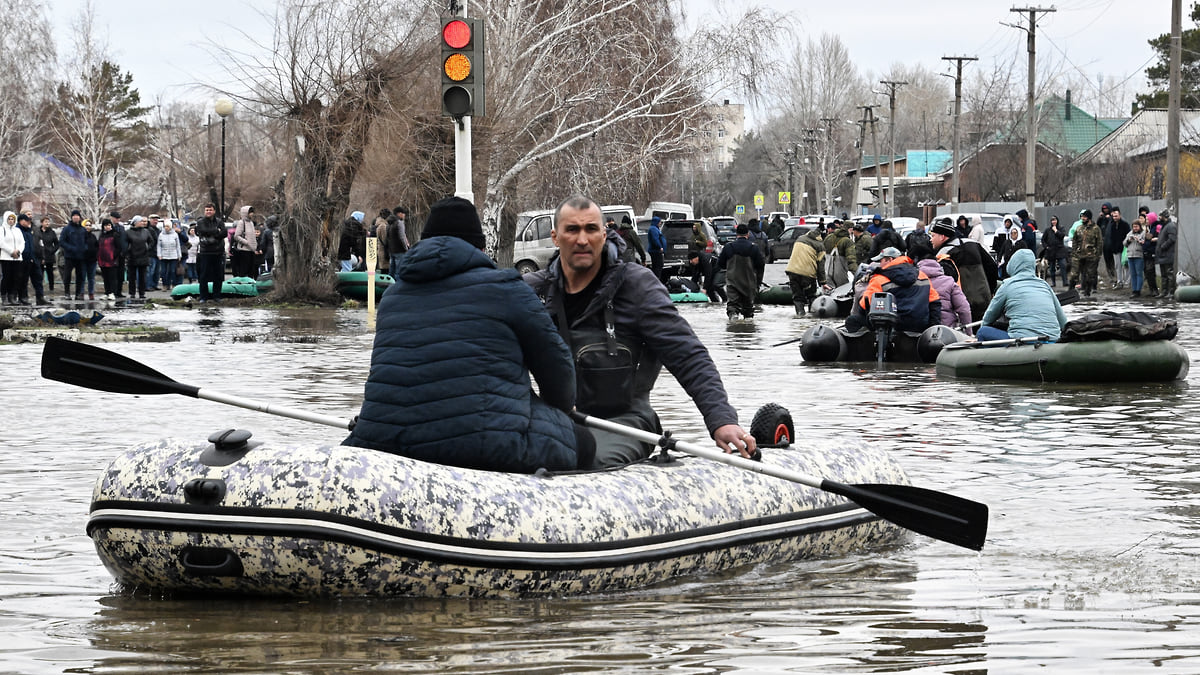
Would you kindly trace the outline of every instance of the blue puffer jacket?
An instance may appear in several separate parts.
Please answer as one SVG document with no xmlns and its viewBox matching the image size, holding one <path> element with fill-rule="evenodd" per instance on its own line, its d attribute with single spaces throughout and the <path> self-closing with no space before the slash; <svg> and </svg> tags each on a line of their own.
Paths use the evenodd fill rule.
<svg viewBox="0 0 1200 675">
<path fill-rule="evenodd" d="M 1066 325 L 1067 319 L 1058 299 L 1047 283 L 1035 275 L 1036 262 L 1033 253 L 1026 249 L 1019 249 L 1013 255 L 1008 264 L 1009 275 L 998 289 L 983 317 L 983 326 L 993 325 L 1002 315 L 1007 315 L 1009 322 L 1007 332 L 1013 338 L 1045 335 L 1056 341 L 1060 336 L 1062 328 Z"/>
<path fill-rule="evenodd" d="M 485 254 L 459 238 L 440 236 L 422 240 L 408 251 L 394 274 L 397 281 L 384 295 L 380 304 L 372 360 L 358 423 L 343 444 L 380 450 L 431 462 L 472 468 L 531 473 L 542 467 L 553 470 L 576 469 L 574 426 L 565 413 L 574 407 L 576 388 L 572 356 L 539 300 L 514 269 L 499 270 Z M 532 395 L 529 373 L 537 380 L 542 398 Z"/>
</svg>

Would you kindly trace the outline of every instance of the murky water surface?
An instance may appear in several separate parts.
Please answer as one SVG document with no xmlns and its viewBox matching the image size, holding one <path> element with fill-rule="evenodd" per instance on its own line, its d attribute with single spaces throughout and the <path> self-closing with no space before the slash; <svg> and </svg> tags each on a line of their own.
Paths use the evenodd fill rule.
<svg viewBox="0 0 1200 675">
<path fill-rule="evenodd" d="M 811 321 L 793 319 L 787 307 L 770 307 L 751 324 L 727 325 L 720 307 L 683 306 L 681 310 L 709 346 L 746 425 L 757 406 L 774 401 L 791 408 L 801 434 L 863 436 L 894 451 L 916 483 L 985 502 L 993 509 L 989 542 L 981 555 L 917 536 L 901 548 L 739 571 L 719 578 L 683 579 L 665 586 L 600 597 L 506 601 L 400 599 L 315 602 L 213 599 L 172 600 L 118 595 L 83 531 L 93 482 L 120 449 L 152 437 L 205 438 L 211 431 L 236 426 L 290 442 L 328 443 L 341 437 L 337 430 L 178 396 L 132 397 L 76 388 L 38 378 L 39 345 L 1 346 L 3 451 L 0 463 L 0 671 L 24 673 L 250 672 L 325 673 L 356 671 L 459 672 L 878 672 L 955 673 L 1015 672 L 1200 673 L 1200 488 L 1197 367 L 1186 383 L 1109 386 L 997 384 L 938 379 L 930 367 L 816 366 L 802 364 L 796 346 L 768 347 L 801 334 Z M 372 340 L 362 311 L 225 309 L 112 311 L 113 323 L 152 322 L 179 328 L 180 344 L 120 344 L 113 348 L 186 383 L 345 417 L 357 413 Z M 654 394 L 666 426 L 695 441 L 703 437 L 699 414 L 671 378 L 662 378 Z M 1159 306 L 1180 320 L 1180 340 L 1196 364 L 1200 353 L 1200 305 Z M 297 336 L 314 336 L 314 343 L 282 341 Z"/>
</svg>

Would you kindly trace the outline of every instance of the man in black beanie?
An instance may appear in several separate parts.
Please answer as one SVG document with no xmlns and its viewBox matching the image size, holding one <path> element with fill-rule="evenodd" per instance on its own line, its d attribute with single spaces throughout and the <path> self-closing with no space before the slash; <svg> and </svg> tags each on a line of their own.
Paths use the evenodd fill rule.
<svg viewBox="0 0 1200 675">
<path fill-rule="evenodd" d="M 486 242 L 475 206 L 462 198 L 450 197 L 432 204 L 420 241 L 409 249 L 391 272 L 397 282 L 384 293 L 379 309 L 371 366 L 357 423 L 344 444 L 389 452 L 424 461 L 484 470 L 532 473 L 540 469 L 569 470 L 590 465 L 595 448 L 591 434 L 567 417 L 575 405 L 575 374 L 571 354 L 535 294 L 514 269 L 499 269 L 483 251 Z M 539 386 L 540 397 L 529 389 L 531 373 Z"/>
</svg>

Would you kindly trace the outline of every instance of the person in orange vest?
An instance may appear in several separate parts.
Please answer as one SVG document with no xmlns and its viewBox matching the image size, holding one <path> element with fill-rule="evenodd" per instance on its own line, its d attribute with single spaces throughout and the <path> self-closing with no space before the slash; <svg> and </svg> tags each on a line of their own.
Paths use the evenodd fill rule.
<svg viewBox="0 0 1200 675">
<path fill-rule="evenodd" d="M 895 299 L 895 307 L 900 318 L 899 328 L 906 331 L 919 332 L 932 325 L 939 325 L 941 321 L 941 304 L 940 297 L 927 276 L 916 267 L 910 258 L 904 255 L 896 247 L 887 247 L 871 260 L 880 263 L 880 268 L 872 274 L 864 291 L 844 323 L 848 331 L 855 332 L 868 327 L 868 307 L 875 292 L 891 293 Z"/>
</svg>

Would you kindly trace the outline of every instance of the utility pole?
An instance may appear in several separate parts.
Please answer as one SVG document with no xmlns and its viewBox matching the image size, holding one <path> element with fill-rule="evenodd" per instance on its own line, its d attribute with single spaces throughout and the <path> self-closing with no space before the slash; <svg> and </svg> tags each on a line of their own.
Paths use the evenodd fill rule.
<svg viewBox="0 0 1200 675">
<path fill-rule="evenodd" d="M 857 200 L 861 191 L 865 142 L 866 125 L 868 124 L 870 112 L 873 106 L 866 105 L 860 106 L 863 110 L 863 117 L 858 123 L 860 130 L 858 161 L 855 174 L 856 177 L 852 197 L 852 204 L 851 209 L 857 209 L 858 205 Z"/>
<path fill-rule="evenodd" d="M 978 57 L 958 56 L 945 56 L 941 59 L 956 62 L 954 111 L 953 126 L 952 162 L 953 168 L 951 194 L 951 212 L 957 212 L 958 208 L 960 192 L 960 122 L 962 91 L 962 70 L 964 61 L 975 61 Z"/>
<path fill-rule="evenodd" d="M 1056 8 L 1013 8 L 1009 11 L 1028 14 L 1028 27 L 1014 26 L 1027 31 L 1028 70 L 1027 114 L 1026 165 L 1026 191 L 1025 208 L 1032 216 L 1034 212 L 1035 194 L 1035 159 L 1037 124 L 1034 113 L 1035 99 L 1035 73 L 1036 29 L 1037 13 L 1055 12 Z"/>
<path fill-rule="evenodd" d="M 824 148 L 819 159 L 820 183 L 824 188 L 825 201 L 818 205 L 823 214 L 833 212 L 832 203 L 832 185 L 828 178 L 828 165 L 832 162 L 833 124 L 839 120 L 833 118 L 825 117 L 820 120 L 826 125 L 825 130 Z"/>
<path fill-rule="evenodd" d="M 792 197 L 792 202 L 794 202 L 793 184 L 794 171 L 796 156 L 795 145 L 793 144 L 784 150 L 784 154 L 788 169 L 787 191 Z M 790 211 L 790 202 L 789 209 Z"/>
<path fill-rule="evenodd" d="M 814 149 L 819 135 L 823 130 L 819 128 L 804 128 L 805 159 L 805 163 L 815 167 L 817 162 L 809 162 L 810 157 L 816 160 L 816 155 Z M 802 212 L 809 213 L 821 210 L 820 206 L 822 202 L 822 191 L 821 180 L 818 178 L 814 180 L 814 188 L 816 208 L 810 210 L 806 208 Z M 804 198 L 805 205 L 807 205 L 808 199 Z"/>
<path fill-rule="evenodd" d="M 1178 223 L 1179 174 L 1180 144 L 1181 64 L 1181 0 L 1172 0 L 1169 77 L 1168 126 L 1166 180 L 1166 206 L 1172 217 Z"/>
<path fill-rule="evenodd" d="M 896 200 L 894 190 L 894 180 L 895 146 L 894 142 L 895 122 L 895 105 L 896 89 L 908 83 L 901 81 L 879 81 L 888 88 L 889 106 L 889 178 L 886 204 L 888 217 L 896 216 Z"/>
<path fill-rule="evenodd" d="M 863 106 L 869 114 L 875 166 L 874 171 L 876 186 L 874 205 L 874 212 L 881 211 L 880 202 L 882 195 L 881 182 L 876 123 L 877 119 L 873 111 L 875 106 Z"/>
</svg>

